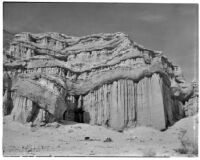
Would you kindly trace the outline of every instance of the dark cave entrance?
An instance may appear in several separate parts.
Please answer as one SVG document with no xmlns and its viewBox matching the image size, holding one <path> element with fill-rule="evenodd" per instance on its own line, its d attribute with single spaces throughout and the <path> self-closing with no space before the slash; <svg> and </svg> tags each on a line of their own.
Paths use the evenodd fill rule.
<svg viewBox="0 0 200 160">
<path fill-rule="evenodd" d="M 75 113 L 74 120 L 75 122 L 84 123 L 84 111 L 80 108 L 77 109 L 73 112 Z"/>
<path fill-rule="evenodd" d="M 90 116 L 88 112 L 86 111 L 84 111 L 83 106 L 83 97 L 80 95 L 75 95 L 74 97 L 74 101 L 72 102 L 71 100 L 68 104 L 70 109 L 65 111 L 63 114 L 63 120 L 76 121 L 74 122 L 83 123 L 89 123 L 90 119 Z"/>
<path fill-rule="evenodd" d="M 75 104 L 74 115 L 74 121 L 76 122 L 83 123 L 84 122 L 83 117 L 83 112 L 84 114 L 83 107 L 83 100 L 82 96 L 76 95 L 75 97 L 74 95 L 75 100 Z"/>
</svg>

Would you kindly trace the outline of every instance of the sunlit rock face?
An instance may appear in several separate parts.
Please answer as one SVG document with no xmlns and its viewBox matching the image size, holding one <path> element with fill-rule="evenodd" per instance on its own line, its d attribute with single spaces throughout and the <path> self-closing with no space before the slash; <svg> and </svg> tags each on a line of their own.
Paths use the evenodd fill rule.
<svg viewBox="0 0 200 160">
<path fill-rule="evenodd" d="M 43 123 L 47 123 L 64 119 L 110 127 L 118 130 L 122 130 L 127 127 L 140 125 L 149 126 L 162 130 L 176 121 L 185 116 L 184 105 L 194 93 L 194 88 L 192 83 L 186 83 L 180 68 L 172 64 L 161 52 L 149 50 L 141 46 L 130 40 L 128 36 L 123 33 L 106 34 L 102 33 L 81 37 L 74 37 L 56 33 L 46 33 L 38 34 L 26 33 L 16 34 L 6 54 L 6 60 L 4 60 L 4 73 L 10 80 L 11 87 L 4 87 L 4 102 L 10 101 L 13 106 L 11 107 L 9 103 L 5 103 L 4 111 L 10 109 L 5 115 L 11 114 L 13 120 L 17 120 L 23 123 L 30 122 L 37 124 Z"/>
</svg>

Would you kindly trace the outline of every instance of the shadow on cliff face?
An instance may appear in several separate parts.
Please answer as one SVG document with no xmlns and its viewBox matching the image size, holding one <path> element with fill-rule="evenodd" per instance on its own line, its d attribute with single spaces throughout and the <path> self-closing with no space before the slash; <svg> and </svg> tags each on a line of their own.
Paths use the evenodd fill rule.
<svg viewBox="0 0 200 160">
<path fill-rule="evenodd" d="M 88 125 L 91 119 L 90 115 L 88 111 L 84 110 L 83 105 L 83 97 L 78 95 L 77 95 L 73 97 L 73 101 L 72 99 L 68 99 L 67 104 L 68 108 L 63 114 L 63 120 L 74 121 L 74 122 L 83 123 L 88 123 Z"/>
<path fill-rule="evenodd" d="M 86 112 L 86 110 L 83 114 L 84 123 L 88 123 L 89 125 L 90 120 L 90 116 L 89 112 Z"/>
<path fill-rule="evenodd" d="M 3 115 L 9 115 L 11 112 L 13 108 L 13 103 L 12 99 L 11 94 L 12 81 L 8 73 L 4 73 L 3 76 Z"/>
<path fill-rule="evenodd" d="M 84 112 L 82 108 L 77 108 L 79 109 L 70 110 L 68 111 L 66 110 L 63 115 L 63 121 L 74 121 L 76 125 L 76 123 L 85 123 L 89 124 L 90 120 L 90 116 L 89 112 L 85 111 Z"/>
<path fill-rule="evenodd" d="M 7 93 L 7 95 L 6 93 L 4 97 L 3 100 L 4 98 L 3 103 L 3 115 L 5 116 L 10 114 L 13 108 L 13 102 L 10 96 L 9 97 L 9 93 Z"/>
</svg>

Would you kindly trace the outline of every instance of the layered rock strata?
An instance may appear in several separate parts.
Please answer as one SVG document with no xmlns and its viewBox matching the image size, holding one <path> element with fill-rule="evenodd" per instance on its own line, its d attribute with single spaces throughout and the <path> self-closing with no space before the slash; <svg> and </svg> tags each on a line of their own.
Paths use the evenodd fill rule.
<svg viewBox="0 0 200 160">
<path fill-rule="evenodd" d="M 4 109 L 13 108 L 10 113 L 14 120 L 19 120 L 24 123 L 29 122 L 40 124 L 42 122 L 46 123 L 63 119 L 111 127 L 118 130 L 122 130 L 126 127 L 140 125 L 151 126 L 160 130 L 165 128 L 184 116 L 185 114 L 183 105 L 194 95 L 194 88 L 192 84 L 185 81 L 180 68 L 174 65 L 160 52 L 147 49 L 131 41 L 128 36 L 123 33 L 105 34 L 98 34 L 82 37 L 73 37 L 62 34 L 54 33 L 35 34 L 27 33 L 16 34 L 11 44 L 9 49 L 6 53 L 6 59 L 4 62 L 4 72 L 11 81 L 11 87 L 4 87 L 5 92 L 4 97 L 5 101 L 12 102 L 12 107 L 6 102 Z M 12 94 L 8 99 L 8 92 Z"/>
</svg>

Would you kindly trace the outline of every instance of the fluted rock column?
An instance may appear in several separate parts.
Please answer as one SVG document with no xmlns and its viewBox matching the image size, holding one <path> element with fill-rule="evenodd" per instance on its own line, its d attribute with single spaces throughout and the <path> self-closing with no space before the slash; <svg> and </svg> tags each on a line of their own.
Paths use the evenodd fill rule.
<svg viewBox="0 0 200 160">
<path fill-rule="evenodd" d="M 88 112 L 90 118 L 89 123 L 92 124 L 103 125 L 111 127 L 117 130 L 122 130 L 127 127 L 136 125 L 149 126 L 161 130 L 166 128 L 166 125 L 172 124 L 176 119 L 175 113 L 179 115 L 181 114 L 181 105 L 179 102 L 175 102 L 171 99 L 170 90 L 168 86 L 164 83 L 161 77 L 157 74 L 154 74 L 150 77 L 146 77 L 141 80 L 137 83 L 135 83 L 131 80 L 125 80 L 121 79 L 110 84 L 105 84 L 101 87 L 99 89 L 95 90 L 84 97 L 84 110 Z"/>
<path fill-rule="evenodd" d="M 110 124 L 112 127 L 116 127 L 118 125 L 116 124 L 117 118 L 117 85 L 116 80 L 111 87 L 111 101 L 110 103 L 112 107 L 110 109 Z"/>
<path fill-rule="evenodd" d="M 134 89 L 134 85 L 133 81 L 129 80 L 118 80 L 120 81 L 115 81 L 111 84 L 106 84 L 104 85 L 100 88 L 89 93 L 88 95 L 84 96 L 83 107 L 84 111 L 89 113 L 90 120 L 89 123 L 92 124 L 102 125 L 111 127 L 117 130 L 122 130 L 129 125 L 130 126 L 134 124 L 135 120 L 135 111 L 136 113 L 135 107 L 134 96 L 135 98 Z"/>
<path fill-rule="evenodd" d="M 33 118 L 33 117 L 37 111 L 38 109 L 37 107 L 33 102 L 26 98 L 21 96 L 16 96 L 13 103 L 14 103 L 14 107 L 11 113 L 11 115 L 13 119 L 14 120 L 18 121 L 22 123 L 31 122 Z"/>
<path fill-rule="evenodd" d="M 152 78 L 151 79 L 151 87 L 152 93 L 151 91 L 152 99 L 151 112 L 151 125 L 158 129 L 165 129 L 166 127 L 165 116 L 163 100 L 162 91 L 161 87 L 159 82 L 160 78 L 158 74 L 153 74 Z"/>
<path fill-rule="evenodd" d="M 38 105 L 27 98 L 22 96 L 16 96 L 14 99 L 14 107 L 11 113 L 11 116 L 13 120 L 21 122 L 21 123 L 32 122 L 39 125 L 41 122 L 48 123 L 55 121 L 55 118 L 48 112 L 38 106 Z"/>
<path fill-rule="evenodd" d="M 118 113 L 117 111 L 118 119 L 118 127 L 117 125 L 116 129 L 122 129 L 124 126 L 124 80 L 119 80 L 118 83 L 118 93 L 117 91 L 118 95 L 117 100 L 118 102 L 117 109 Z"/>
<path fill-rule="evenodd" d="M 163 101 L 162 90 L 159 82 L 160 78 L 159 75 L 155 74 L 153 74 L 151 78 L 145 78 L 140 81 L 137 85 L 137 97 L 136 95 L 137 103 L 137 124 L 140 125 L 150 126 L 160 130 L 165 128 L 166 127 L 165 114 Z"/>
<path fill-rule="evenodd" d="M 133 81 L 129 80 L 127 81 L 128 85 L 128 122 L 127 126 L 131 126 L 134 125 L 135 121 L 135 106 L 136 108 L 135 103 L 134 89 L 134 85 Z"/>
<path fill-rule="evenodd" d="M 109 102 L 110 97 L 109 94 L 110 96 L 109 89 L 109 85 L 105 84 L 104 87 L 104 121 L 103 125 L 108 126 L 109 124 L 110 118 L 109 120 L 110 114 L 110 105 L 109 107 L 110 103 L 110 100 Z"/>
<path fill-rule="evenodd" d="M 148 95 L 146 94 L 149 94 L 150 86 L 148 85 L 149 83 L 148 78 L 145 77 L 145 78 L 140 81 L 137 85 L 136 102 L 137 100 L 136 108 L 137 106 L 137 125 L 143 125 L 150 126 L 150 105 L 151 105 L 149 96 L 151 95 L 146 96 Z"/>
</svg>

